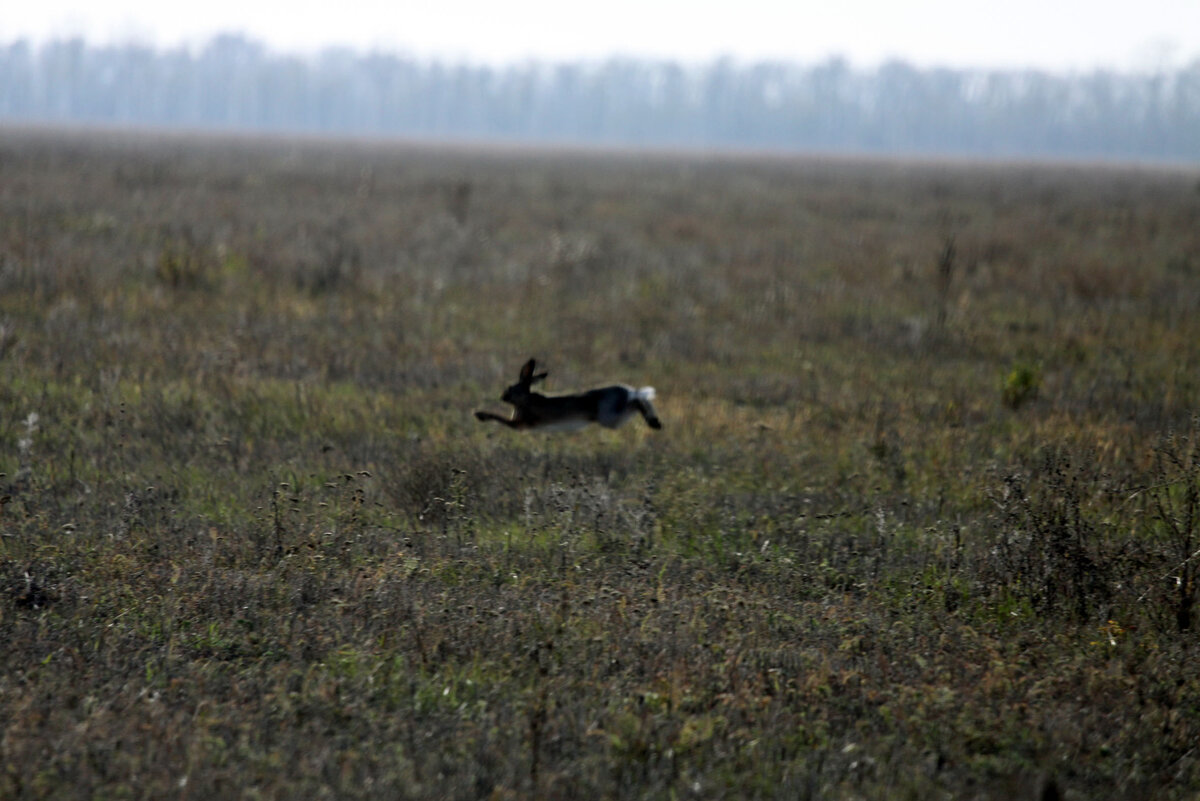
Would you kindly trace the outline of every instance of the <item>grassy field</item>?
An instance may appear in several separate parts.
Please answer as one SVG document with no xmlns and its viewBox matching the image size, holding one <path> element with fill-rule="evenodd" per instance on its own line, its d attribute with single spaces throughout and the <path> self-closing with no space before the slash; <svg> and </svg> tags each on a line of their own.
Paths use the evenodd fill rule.
<svg viewBox="0 0 1200 801">
<path fill-rule="evenodd" d="M 0 798 L 1196 799 L 1200 785 L 1200 170 L 442 149 L 372 143 L 69 134 L 0 129 Z M 663 425 L 540 436 L 475 422 L 532 355 L 550 371 L 550 392 L 616 381 L 656 386 Z"/>
</svg>

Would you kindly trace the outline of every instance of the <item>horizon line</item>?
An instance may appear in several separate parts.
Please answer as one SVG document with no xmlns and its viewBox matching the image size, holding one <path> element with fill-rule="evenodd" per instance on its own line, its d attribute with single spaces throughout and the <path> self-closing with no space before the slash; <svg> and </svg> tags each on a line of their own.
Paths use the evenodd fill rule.
<svg viewBox="0 0 1200 801">
<path fill-rule="evenodd" d="M 23 44 L 38 49 L 80 42 L 86 47 L 98 49 L 147 48 L 159 54 L 182 50 L 194 56 L 222 41 L 239 41 L 272 57 L 311 59 L 329 55 L 349 53 L 361 57 L 380 56 L 475 68 L 511 69 L 525 66 L 596 65 L 618 62 L 676 65 L 685 68 L 703 68 L 724 62 L 740 66 L 777 65 L 810 69 L 837 63 L 852 71 L 864 73 L 877 72 L 889 66 L 900 65 L 924 72 L 946 71 L 972 73 L 1038 74 L 1072 76 L 1108 73 L 1119 75 L 1155 75 L 1181 73 L 1200 68 L 1200 53 L 1149 66 L 1122 65 L 1054 66 L 1034 64 L 955 64 L 897 54 L 875 59 L 857 60 L 846 54 L 833 51 L 811 57 L 768 55 L 747 56 L 731 51 L 698 56 L 625 52 L 617 48 L 604 55 L 586 54 L 571 56 L 529 54 L 520 56 L 494 57 L 450 50 L 422 52 L 416 47 L 394 43 L 363 44 L 331 42 L 313 46 L 279 45 L 258 34 L 230 28 L 175 41 L 158 41 L 133 33 L 117 38 L 65 31 L 49 35 L 0 33 L 0 48 L 6 49 Z"/>
</svg>

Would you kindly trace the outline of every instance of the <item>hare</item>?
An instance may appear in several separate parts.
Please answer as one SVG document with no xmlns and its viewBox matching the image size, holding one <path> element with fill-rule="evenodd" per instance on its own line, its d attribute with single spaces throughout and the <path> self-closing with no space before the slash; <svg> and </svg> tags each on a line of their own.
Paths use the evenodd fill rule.
<svg viewBox="0 0 1200 801">
<path fill-rule="evenodd" d="M 530 358 L 521 369 L 518 382 L 504 390 L 501 400 L 514 406 L 511 419 L 488 411 L 475 411 L 475 417 L 481 421 L 496 421 L 515 429 L 534 429 L 544 431 L 567 431 L 580 429 L 593 422 L 615 430 L 636 412 L 640 412 L 652 429 L 661 429 L 662 425 L 652 404 L 655 392 L 651 386 L 638 389 L 622 384 L 593 389 L 582 393 L 548 396 L 531 391 L 532 384 L 546 378 L 547 372 L 534 373 L 536 361 Z"/>
</svg>

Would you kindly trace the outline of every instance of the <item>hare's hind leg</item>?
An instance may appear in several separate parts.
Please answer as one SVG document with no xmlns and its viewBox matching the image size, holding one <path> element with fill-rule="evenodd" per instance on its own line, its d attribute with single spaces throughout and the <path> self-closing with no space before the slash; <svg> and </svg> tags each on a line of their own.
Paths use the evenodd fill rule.
<svg viewBox="0 0 1200 801">
<path fill-rule="evenodd" d="M 644 388 L 638 391 L 634 399 L 633 404 L 638 411 L 642 414 L 650 428 L 657 430 L 663 428 L 652 402 L 654 394 L 653 388 Z"/>
</svg>

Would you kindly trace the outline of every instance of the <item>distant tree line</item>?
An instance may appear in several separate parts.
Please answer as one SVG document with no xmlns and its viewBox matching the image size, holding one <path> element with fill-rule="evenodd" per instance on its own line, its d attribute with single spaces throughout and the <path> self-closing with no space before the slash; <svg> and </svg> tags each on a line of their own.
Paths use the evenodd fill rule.
<svg viewBox="0 0 1200 801">
<path fill-rule="evenodd" d="M 95 46 L 75 38 L 36 46 L 22 40 L 0 46 L 0 120 L 103 123 L 632 145 L 763 148 L 881 153 L 1023 156 L 1200 161 L 1200 59 L 1184 67 L 1135 74 L 1101 71 L 1067 74 L 1027 71 L 921 69 L 896 60 L 873 69 L 858 69 L 839 58 L 808 66 L 784 62 L 742 63 L 721 59 L 696 68 L 663 61 L 616 59 L 595 63 L 525 63 L 499 67 L 448 63 L 400 55 L 331 49 L 310 57 L 276 53 L 243 36 L 224 35 L 197 49 L 157 49 L 143 45 Z"/>
</svg>

